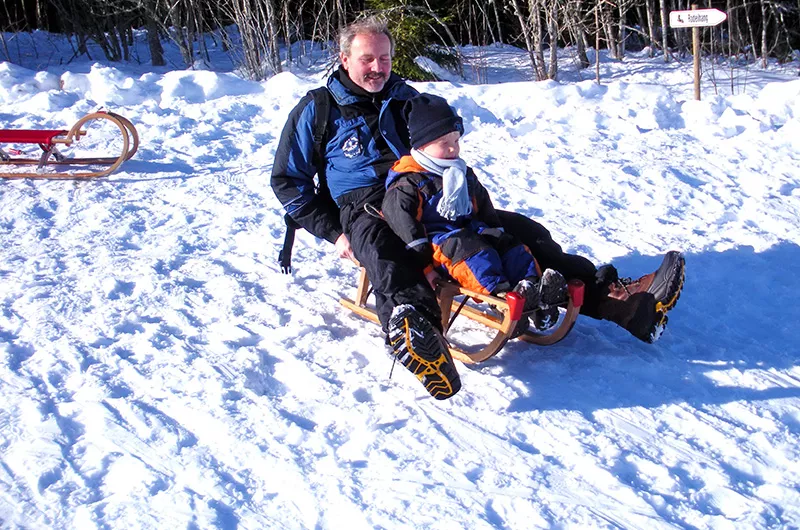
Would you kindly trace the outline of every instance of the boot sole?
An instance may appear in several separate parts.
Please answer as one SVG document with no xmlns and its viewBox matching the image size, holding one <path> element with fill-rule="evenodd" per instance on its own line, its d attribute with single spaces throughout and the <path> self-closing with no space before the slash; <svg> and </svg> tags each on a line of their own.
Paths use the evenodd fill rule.
<svg viewBox="0 0 800 530">
<path fill-rule="evenodd" d="M 679 256 L 676 266 L 679 268 L 679 273 L 673 277 L 673 284 L 670 288 L 672 295 L 666 300 L 657 302 L 656 307 L 656 311 L 666 314 L 666 312 L 674 308 L 681 294 L 685 278 L 685 260 L 683 256 Z"/>
<path fill-rule="evenodd" d="M 559 305 L 567 301 L 568 295 L 568 289 L 566 280 L 563 277 L 558 271 L 552 271 L 553 275 L 556 279 L 551 283 L 544 285 L 540 294 L 540 305 L 543 307 L 547 307 Z"/>
<path fill-rule="evenodd" d="M 390 323 L 390 329 L 394 330 L 390 336 L 390 344 L 398 361 L 417 377 L 431 396 L 438 400 L 448 399 L 457 393 L 461 387 L 460 378 L 457 372 L 448 348 L 441 334 L 420 315 L 412 312 Z"/>
<path fill-rule="evenodd" d="M 685 259 L 681 254 L 676 252 L 677 256 L 677 261 L 671 266 L 678 269 L 676 274 L 672 275 L 671 285 L 668 288 L 668 298 L 662 301 L 658 301 L 655 308 L 656 312 L 660 317 L 654 324 L 650 336 L 650 343 L 656 342 L 662 335 L 666 328 L 668 320 L 667 312 L 674 308 L 680 297 L 684 283 L 685 277 Z"/>
</svg>

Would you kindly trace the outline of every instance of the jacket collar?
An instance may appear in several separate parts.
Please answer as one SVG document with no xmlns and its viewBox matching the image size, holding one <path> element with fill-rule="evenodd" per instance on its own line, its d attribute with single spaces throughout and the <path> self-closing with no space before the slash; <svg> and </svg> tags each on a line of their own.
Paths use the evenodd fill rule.
<svg viewBox="0 0 800 530">
<path fill-rule="evenodd" d="M 412 88 L 398 75 L 391 73 L 382 91 L 376 94 L 372 94 L 365 91 L 356 85 L 350 80 L 346 71 L 340 65 L 339 69 L 330 76 L 327 83 L 327 87 L 332 95 L 337 104 L 341 106 L 354 104 L 360 102 L 366 102 L 373 101 L 379 104 L 389 99 L 407 100 L 416 95 L 416 91 Z M 345 82 L 340 78 L 340 74 L 346 80 Z"/>
<path fill-rule="evenodd" d="M 404 174 L 409 173 L 429 174 L 411 155 L 404 155 L 394 163 L 388 174 L 385 185 L 387 189 Z"/>
<path fill-rule="evenodd" d="M 417 173 L 428 173 L 411 155 L 405 155 L 395 162 L 391 169 L 395 172 L 400 174 L 412 172 Z"/>
</svg>

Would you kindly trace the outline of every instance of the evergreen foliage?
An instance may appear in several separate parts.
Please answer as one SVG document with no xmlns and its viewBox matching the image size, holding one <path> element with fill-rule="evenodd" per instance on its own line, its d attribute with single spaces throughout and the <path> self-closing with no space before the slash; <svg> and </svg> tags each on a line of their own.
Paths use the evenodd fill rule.
<svg viewBox="0 0 800 530">
<path fill-rule="evenodd" d="M 437 44 L 441 37 L 432 29 L 439 23 L 437 18 L 446 24 L 449 16 L 437 17 L 421 2 L 412 3 L 407 0 L 368 0 L 367 4 L 375 13 L 385 17 L 395 40 L 395 53 L 393 59 L 393 71 L 402 77 L 416 81 L 434 81 L 438 79 L 435 75 L 419 67 L 414 58 L 421 56 L 429 58 L 441 66 L 456 71 L 462 66 L 454 45 L 458 43 Z M 441 27 L 440 34 L 445 29 Z"/>
</svg>

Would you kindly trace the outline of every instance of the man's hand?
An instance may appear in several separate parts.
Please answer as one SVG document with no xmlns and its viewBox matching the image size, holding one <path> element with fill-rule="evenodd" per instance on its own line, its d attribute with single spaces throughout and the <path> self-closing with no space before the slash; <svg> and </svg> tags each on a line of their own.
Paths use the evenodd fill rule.
<svg viewBox="0 0 800 530">
<path fill-rule="evenodd" d="M 433 290 L 437 292 L 438 285 L 437 283 L 441 278 L 437 271 L 433 269 L 425 273 L 425 277 L 427 281 Z"/>
<path fill-rule="evenodd" d="M 354 255 L 348 238 L 343 232 L 335 242 L 335 247 L 339 257 L 343 259 L 348 259 L 358 266 L 360 266 L 360 264 Z"/>
</svg>

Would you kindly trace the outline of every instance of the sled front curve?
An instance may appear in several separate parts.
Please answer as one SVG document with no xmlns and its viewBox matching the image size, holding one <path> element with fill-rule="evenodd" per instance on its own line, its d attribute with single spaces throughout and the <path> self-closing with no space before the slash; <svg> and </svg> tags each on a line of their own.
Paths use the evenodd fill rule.
<svg viewBox="0 0 800 530">
<path fill-rule="evenodd" d="M 139 136 L 136 129 L 130 120 L 118 114 L 111 112 L 105 112 L 109 115 L 121 122 L 127 131 L 130 141 L 130 145 L 124 160 L 130 160 L 137 151 L 139 144 Z"/>
<path fill-rule="evenodd" d="M 437 292 L 442 316 L 442 325 L 446 338 L 455 318 L 462 315 L 469 319 L 480 323 L 496 331 L 494 338 L 477 352 L 468 352 L 448 341 L 450 352 L 453 357 L 467 364 L 479 363 L 496 355 L 509 341 L 518 321 L 523 317 L 531 314 L 522 312 L 524 302 L 520 296 L 511 292 L 505 299 L 472 291 L 450 281 L 441 281 Z M 576 279 L 568 283 L 569 299 L 565 305 L 566 311 L 556 327 L 545 333 L 526 332 L 517 338 L 527 342 L 540 345 L 551 345 L 563 339 L 573 327 L 583 301 L 584 284 Z M 369 282 L 365 269 L 361 268 L 356 293 L 355 300 L 344 298 L 340 299 L 341 304 L 355 313 L 378 324 L 379 322 L 375 309 L 366 304 L 370 293 Z M 482 310 L 470 303 L 484 303 L 493 308 L 491 312 Z M 464 297 L 458 302 L 455 297 Z"/>
<path fill-rule="evenodd" d="M 22 166 L 27 165 L 37 165 L 37 172 L 0 172 L 0 178 L 76 179 L 83 178 L 103 177 L 118 169 L 121 164 L 132 157 L 138 148 L 139 138 L 135 128 L 130 121 L 114 113 L 101 111 L 84 116 L 68 130 L 0 130 L 0 143 L 23 144 L 38 144 L 42 151 L 40 158 L 17 157 L 0 150 L 0 165 Z M 57 147 L 62 146 L 70 147 L 88 134 L 86 125 L 97 120 L 111 122 L 119 132 L 122 145 L 119 154 L 109 153 L 113 156 L 88 157 L 66 157 L 60 154 Z M 47 166 L 53 166 L 57 168 L 65 166 L 109 166 L 100 170 L 68 170 L 51 173 L 43 173 L 38 171 Z"/>
</svg>

